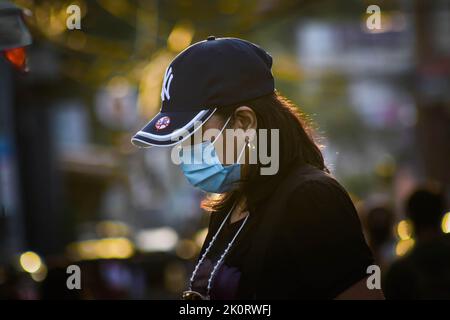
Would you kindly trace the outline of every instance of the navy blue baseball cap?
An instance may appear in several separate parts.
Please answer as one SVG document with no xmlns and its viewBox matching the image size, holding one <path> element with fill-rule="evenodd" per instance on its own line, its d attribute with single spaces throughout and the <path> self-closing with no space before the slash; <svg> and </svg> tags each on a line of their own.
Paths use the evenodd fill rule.
<svg viewBox="0 0 450 320">
<path fill-rule="evenodd" d="M 138 147 L 161 146 L 172 146 L 188 138 L 219 109 L 226 106 L 260 97 L 274 92 L 274 79 L 271 71 L 272 57 L 259 46 L 247 41 L 236 38 L 218 38 L 211 36 L 206 40 L 193 44 L 177 55 L 167 68 L 164 76 L 161 93 L 161 108 L 158 114 L 132 138 L 132 143 Z"/>
</svg>

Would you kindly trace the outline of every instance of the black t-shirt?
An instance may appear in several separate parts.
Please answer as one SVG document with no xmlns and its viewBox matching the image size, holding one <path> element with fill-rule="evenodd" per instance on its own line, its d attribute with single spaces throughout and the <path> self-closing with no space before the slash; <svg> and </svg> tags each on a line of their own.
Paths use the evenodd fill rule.
<svg viewBox="0 0 450 320">
<path fill-rule="evenodd" d="M 373 263 L 372 255 L 363 236 L 360 222 L 353 204 L 345 190 L 331 176 L 320 170 L 308 166 L 304 176 L 289 195 L 286 202 L 278 206 L 285 210 L 269 213 L 279 215 L 271 228 L 273 232 L 269 238 L 259 278 L 251 281 L 249 275 L 255 263 L 260 263 L 251 255 L 250 247 L 258 244 L 255 238 L 257 228 L 261 228 L 265 220 L 258 220 L 258 214 L 273 201 L 278 208 L 277 198 L 272 197 L 260 205 L 255 212 L 250 212 L 250 216 L 225 259 L 223 265 L 217 273 L 212 283 L 211 299 L 228 299 L 268 298 L 275 299 L 332 299 L 355 283 L 367 276 L 367 267 Z M 211 249 L 212 254 L 207 256 L 208 262 L 200 267 L 203 278 L 209 277 L 209 269 L 217 262 L 218 253 L 222 253 L 242 221 L 238 221 L 224 230 Z M 202 252 L 203 252 L 228 212 L 218 212 L 211 215 L 209 230 Z M 199 290 L 206 287 L 206 281 L 197 281 L 195 288 Z"/>
</svg>

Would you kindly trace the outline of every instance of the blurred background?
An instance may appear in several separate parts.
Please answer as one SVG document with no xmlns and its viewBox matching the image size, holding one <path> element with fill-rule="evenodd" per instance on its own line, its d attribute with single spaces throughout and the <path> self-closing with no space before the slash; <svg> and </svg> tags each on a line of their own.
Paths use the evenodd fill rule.
<svg viewBox="0 0 450 320">
<path fill-rule="evenodd" d="M 417 245 L 413 225 L 408 218 L 405 202 L 419 185 L 432 185 L 443 190 L 444 198 L 449 199 L 450 168 L 450 2 L 443 0 L 339 1 L 317 0 L 220 0 L 206 1 L 184 0 L 80 0 L 74 1 L 19 0 L 10 2 L 24 8 L 24 18 L 34 42 L 25 48 L 29 73 L 21 72 L 11 64 L 17 56 L 1 55 L 0 63 L 0 299 L 161 299 L 178 298 L 183 290 L 205 236 L 208 217 L 198 206 L 203 195 L 188 185 L 181 173 L 171 162 L 169 150 L 155 148 L 140 150 L 131 145 L 130 138 L 160 109 L 160 89 L 164 71 L 171 60 L 186 47 L 211 35 L 241 37 L 261 45 L 274 57 L 273 71 L 277 89 L 292 100 L 316 123 L 328 166 L 350 193 L 361 216 L 367 238 L 384 273 L 391 264 L 408 254 Z M 66 266 L 78 264 L 82 271 L 82 290 L 67 290 Z M 81 8 L 81 30 L 67 30 L 67 9 L 73 3 Z M 366 8 L 374 3 L 381 8 L 381 29 L 368 30 Z M 439 212 L 439 233 L 450 233 L 449 205 Z"/>
</svg>

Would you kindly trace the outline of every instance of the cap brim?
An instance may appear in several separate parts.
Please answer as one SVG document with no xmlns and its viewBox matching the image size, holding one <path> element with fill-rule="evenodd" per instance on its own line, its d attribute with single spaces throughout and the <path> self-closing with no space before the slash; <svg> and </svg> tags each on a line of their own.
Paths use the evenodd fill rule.
<svg viewBox="0 0 450 320">
<path fill-rule="evenodd" d="M 144 127 L 134 135 L 131 141 L 136 147 L 166 146 L 166 147 L 175 145 L 183 141 L 193 134 L 197 130 L 209 119 L 216 110 L 217 109 L 205 109 L 205 110 L 174 112 L 160 112 Z"/>
</svg>

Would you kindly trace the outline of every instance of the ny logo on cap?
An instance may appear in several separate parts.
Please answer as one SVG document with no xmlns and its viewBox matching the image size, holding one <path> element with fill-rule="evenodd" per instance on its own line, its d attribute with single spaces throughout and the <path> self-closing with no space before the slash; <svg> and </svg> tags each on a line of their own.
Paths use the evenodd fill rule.
<svg viewBox="0 0 450 320">
<path fill-rule="evenodd" d="M 170 100 L 170 94 L 169 92 L 171 83 L 173 78 L 172 67 L 171 67 L 167 69 L 165 74 L 164 76 L 162 88 L 161 93 L 161 100 L 164 101 L 167 97 L 167 100 Z"/>
</svg>

